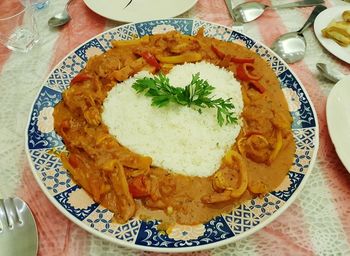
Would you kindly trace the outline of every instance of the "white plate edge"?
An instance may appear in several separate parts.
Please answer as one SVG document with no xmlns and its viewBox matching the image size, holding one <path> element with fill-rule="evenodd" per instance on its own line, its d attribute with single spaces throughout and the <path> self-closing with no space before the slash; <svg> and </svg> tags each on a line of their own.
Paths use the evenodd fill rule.
<svg viewBox="0 0 350 256">
<path fill-rule="evenodd" d="M 342 83 L 346 83 L 346 81 L 350 82 L 350 75 L 344 78 L 335 84 L 328 96 L 327 98 L 326 107 L 326 116 L 328 132 L 331 139 L 333 145 L 340 160 L 349 173 L 350 173 L 350 160 L 345 161 L 345 153 L 344 153 L 339 149 L 339 145 L 337 145 L 339 142 L 336 138 L 335 134 L 337 130 L 333 125 L 334 124 L 330 124 L 332 116 L 333 116 L 332 111 L 332 107 L 336 104 L 336 100 L 334 99 L 340 90 L 341 90 L 340 87 L 347 86 L 349 86 Z"/>
<path fill-rule="evenodd" d="M 109 20 L 125 23 L 133 23 L 146 22 L 152 20 L 156 20 L 165 19 L 174 18 L 183 14 L 191 9 L 197 4 L 198 0 L 192 0 L 193 2 L 189 6 L 191 7 L 187 7 L 182 10 L 178 12 L 178 14 L 173 15 L 170 17 L 165 18 L 153 19 L 141 21 L 136 21 L 129 19 L 119 19 L 113 18 L 102 13 L 95 11 L 93 7 L 91 7 L 89 0 L 83 0 L 84 3 L 89 9 L 90 10 L 96 14 Z"/>
</svg>

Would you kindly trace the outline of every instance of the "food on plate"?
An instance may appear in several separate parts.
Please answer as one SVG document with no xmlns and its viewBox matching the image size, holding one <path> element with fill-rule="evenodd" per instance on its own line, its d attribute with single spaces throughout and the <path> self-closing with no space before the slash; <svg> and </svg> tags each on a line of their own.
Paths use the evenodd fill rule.
<svg viewBox="0 0 350 256">
<path fill-rule="evenodd" d="M 85 68 L 75 77 L 54 110 L 54 127 L 66 145 L 67 151 L 60 154 L 64 167 L 68 169 L 74 180 L 88 192 L 94 200 L 113 212 L 115 221 L 123 223 L 134 217 L 142 219 L 160 219 L 167 226 L 176 223 L 189 225 L 203 223 L 220 214 L 228 212 L 243 201 L 265 194 L 273 190 L 285 179 L 294 157 L 295 145 L 291 129 L 292 118 L 278 80 L 268 63 L 255 53 L 241 45 L 204 36 L 204 31 L 202 27 L 195 36 L 183 35 L 176 31 L 125 41 L 112 41 L 113 47 L 105 53 L 90 58 Z"/>
<path fill-rule="evenodd" d="M 336 42 L 341 46 L 346 47 L 350 44 L 350 10 L 349 10 L 342 12 L 342 21 L 332 21 L 327 27 L 322 30 L 322 34 L 324 37 L 332 39 Z"/>
<path fill-rule="evenodd" d="M 350 10 L 346 10 L 348 11 L 344 11 L 342 14 L 342 17 L 344 21 L 349 22 L 350 22 Z"/>
<path fill-rule="evenodd" d="M 109 128 L 109 132 L 116 137 L 120 143 L 135 152 L 152 157 L 153 165 L 164 168 L 176 173 L 195 176 L 211 176 L 220 166 L 222 157 L 240 132 L 240 126 L 237 122 L 237 117 L 241 113 L 243 106 L 240 83 L 236 80 L 231 72 L 206 62 L 196 62 L 176 66 L 166 75 L 153 75 L 143 72 L 137 74 L 114 87 L 105 100 L 103 107 L 102 120 Z M 211 87 L 218 96 L 212 99 L 205 95 L 211 92 Z M 217 103 L 234 108 L 229 110 L 215 105 Z M 223 116 L 219 109 L 232 115 Z M 206 149 L 201 149 L 199 145 L 206 145 Z M 179 87 L 171 87 L 174 83 Z M 122 122 L 118 120 L 128 120 L 128 122 Z M 213 108 L 207 108 L 207 104 Z M 143 93 L 147 89 L 147 94 Z M 161 97 L 155 96 L 161 94 Z"/>
</svg>

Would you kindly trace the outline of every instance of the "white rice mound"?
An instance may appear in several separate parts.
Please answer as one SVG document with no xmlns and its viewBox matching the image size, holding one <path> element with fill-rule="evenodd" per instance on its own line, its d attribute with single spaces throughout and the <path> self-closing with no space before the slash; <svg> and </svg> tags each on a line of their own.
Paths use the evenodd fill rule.
<svg viewBox="0 0 350 256">
<path fill-rule="evenodd" d="M 220 166 L 221 160 L 225 153 L 235 142 L 241 128 L 241 120 L 236 124 L 219 126 L 216 115 L 216 109 L 203 109 L 201 114 L 194 108 L 171 103 L 167 106 L 159 108 L 151 106 L 151 97 L 146 97 L 143 93 L 139 94 L 131 87 L 137 79 L 152 75 L 143 71 L 114 87 L 109 93 L 103 105 L 102 121 L 108 126 L 110 134 L 114 135 L 120 143 L 134 152 L 142 155 L 149 156 L 153 159 L 153 165 L 167 169 L 172 172 L 190 176 L 197 176 L 206 177 L 212 175 Z M 229 71 L 206 62 L 179 65 L 175 66 L 168 75 L 171 86 L 184 87 L 190 83 L 193 74 L 200 72 L 199 76 L 215 88 L 213 95 L 226 99 L 231 98 L 235 108 L 236 117 L 240 117 L 243 107 L 243 103 L 240 84 Z"/>
</svg>

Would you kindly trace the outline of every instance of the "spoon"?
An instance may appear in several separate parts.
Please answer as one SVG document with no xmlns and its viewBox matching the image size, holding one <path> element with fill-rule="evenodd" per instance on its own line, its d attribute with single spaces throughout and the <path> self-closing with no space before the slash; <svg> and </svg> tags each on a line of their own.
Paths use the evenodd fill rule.
<svg viewBox="0 0 350 256">
<path fill-rule="evenodd" d="M 236 22 L 246 23 L 254 20 L 261 16 L 265 10 L 270 9 L 279 9 L 286 8 L 301 7 L 305 7 L 312 6 L 325 3 L 324 2 L 324 0 L 305 0 L 301 1 L 295 2 L 290 3 L 272 6 L 265 5 L 261 3 L 257 2 L 248 2 L 237 5 L 236 7 L 232 9 L 232 13 Z"/>
<path fill-rule="evenodd" d="M 58 27 L 63 25 L 69 22 L 71 18 L 70 17 L 68 12 L 68 8 L 72 0 L 68 0 L 68 1 L 65 6 L 62 12 L 58 13 L 52 17 L 48 20 L 48 25 L 51 27 Z"/>
<path fill-rule="evenodd" d="M 323 77 L 324 77 L 330 81 L 336 83 L 342 79 L 345 75 L 339 71 L 333 68 L 331 68 L 324 63 L 317 63 L 316 66 L 319 71 Z"/>
<path fill-rule="evenodd" d="M 304 56 L 306 51 L 306 41 L 302 33 L 311 25 L 312 25 L 315 19 L 319 13 L 326 9 L 326 7 L 322 5 L 319 5 L 314 8 L 308 19 L 302 27 L 302 28 L 295 32 L 290 32 L 282 35 L 276 39 L 271 48 L 274 51 L 283 59 L 288 63 L 294 63 L 301 60 Z"/>
</svg>

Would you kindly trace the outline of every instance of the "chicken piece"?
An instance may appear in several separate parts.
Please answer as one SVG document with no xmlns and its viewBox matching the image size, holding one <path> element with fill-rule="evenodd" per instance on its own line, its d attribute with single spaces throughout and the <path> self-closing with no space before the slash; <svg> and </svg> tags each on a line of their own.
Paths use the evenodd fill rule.
<svg viewBox="0 0 350 256">
<path fill-rule="evenodd" d="M 129 189 L 126 177 L 124 171 L 123 166 L 118 162 L 115 163 L 114 170 L 110 176 L 111 183 L 115 193 L 116 197 L 115 196 L 116 201 L 115 204 L 117 211 L 114 216 L 117 222 L 121 223 L 125 223 L 127 221 L 132 217 L 133 217 L 136 210 L 136 206 L 132 196 Z"/>
</svg>

